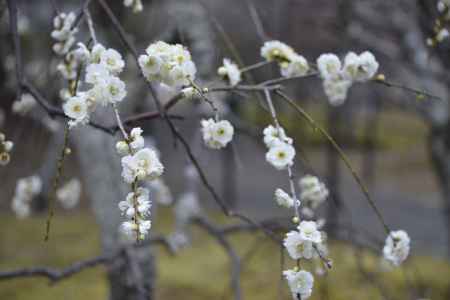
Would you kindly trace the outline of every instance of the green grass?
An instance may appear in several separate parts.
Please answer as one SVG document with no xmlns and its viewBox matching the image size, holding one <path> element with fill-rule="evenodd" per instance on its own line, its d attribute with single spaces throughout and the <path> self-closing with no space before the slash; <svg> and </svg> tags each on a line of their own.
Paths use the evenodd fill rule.
<svg viewBox="0 0 450 300">
<path fill-rule="evenodd" d="M 98 230 L 93 218 L 84 213 L 75 213 L 71 215 L 57 215 L 54 220 L 50 242 L 43 243 L 45 217 L 39 217 L 23 220 L 17 220 L 10 216 L 1 216 L 0 221 L 0 270 L 37 265 L 63 267 L 77 260 L 91 257 L 99 254 Z M 158 278 L 156 288 L 157 299 L 232 299 L 229 283 L 229 267 L 228 258 L 220 247 L 199 228 L 192 231 L 193 241 L 192 247 L 181 250 L 174 258 L 157 247 L 156 254 L 158 261 Z M 280 249 L 259 233 L 234 235 L 232 242 L 243 259 L 242 284 L 244 299 L 276 299 L 281 291 L 283 299 L 290 299 L 285 282 L 280 282 Z M 394 299 L 409 299 L 408 285 L 415 285 L 419 280 L 426 289 L 430 299 L 449 299 L 449 290 L 450 266 L 446 261 L 427 257 L 413 257 L 403 269 L 380 273 L 379 259 L 365 251 L 363 255 L 363 266 L 370 272 L 375 272 L 385 291 Z M 54 299 L 107 299 L 107 287 L 104 268 L 98 267 L 81 273 L 51 287 L 45 279 L 22 279 L 0 282 L 0 299 L 16 300 L 21 299 L 45 300 Z M 358 272 L 352 248 L 342 243 L 332 243 L 331 252 L 334 266 L 327 276 L 317 278 L 312 299 L 326 299 L 325 294 L 331 295 L 328 299 L 382 299 L 378 289 Z M 170 214 L 161 210 L 154 230 L 168 232 L 171 226 Z M 314 270 L 313 266 L 305 264 L 305 269 Z M 286 266 L 294 266 L 293 262 L 286 260 Z M 408 273 L 408 283 L 405 282 L 405 273 Z"/>
<path fill-rule="evenodd" d="M 376 149 L 390 149 L 403 150 L 418 144 L 423 144 L 427 137 L 428 131 L 427 126 L 418 115 L 410 112 L 398 109 L 392 109 L 390 110 L 384 110 L 379 113 L 379 117 L 377 133 L 375 144 Z M 284 110 L 280 109 L 278 117 L 282 125 L 287 131 L 288 135 L 292 137 L 303 146 L 314 146 L 326 144 L 327 140 L 318 132 L 314 130 L 308 123 L 300 119 L 298 114 L 291 110 Z M 367 136 L 365 120 L 368 118 L 363 114 L 356 113 L 352 116 L 354 124 L 349 125 L 345 123 L 346 114 L 344 117 L 344 127 L 342 135 L 343 140 L 355 142 L 354 146 L 362 145 L 366 140 Z M 252 104 L 243 105 L 242 116 L 252 124 L 264 127 L 272 123 L 271 116 L 260 107 L 253 104 L 255 102 L 248 102 Z M 327 109 L 322 105 L 314 104 L 303 107 L 318 124 L 328 131 L 327 126 Z"/>
</svg>

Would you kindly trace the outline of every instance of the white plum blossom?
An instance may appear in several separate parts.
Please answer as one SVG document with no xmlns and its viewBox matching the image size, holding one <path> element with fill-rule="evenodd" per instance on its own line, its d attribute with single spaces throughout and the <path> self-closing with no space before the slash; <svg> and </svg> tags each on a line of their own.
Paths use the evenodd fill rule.
<svg viewBox="0 0 450 300">
<path fill-rule="evenodd" d="M 288 63 L 286 62 L 281 64 L 281 69 L 280 67 L 281 74 L 282 76 L 287 77 L 303 76 L 307 74 L 309 70 L 309 66 L 307 61 L 303 56 L 296 54 L 290 57 L 290 62 Z"/>
<path fill-rule="evenodd" d="M 328 53 L 326 54 L 321 54 L 317 60 L 317 66 L 321 77 L 324 79 L 334 78 L 340 74 L 342 66 L 340 59 L 337 56 L 333 54 Z"/>
<path fill-rule="evenodd" d="M 318 177 L 310 175 L 304 175 L 299 181 L 300 190 L 301 190 L 300 196 L 300 200 L 307 205 L 310 209 L 316 209 L 319 205 L 325 201 L 329 194 L 329 192 L 324 183 L 320 182 Z"/>
<path fill-rule="evenodd" d="M 63 106 L 64 113 L 71 119 L 69 122 L 69 126 L 72 127 L 76 126 L 80 124 L 87 124 L 89 120 L 89 111 L 87 99 L 87 94 L 80 91 L 77 95 L 70 98 L 67 101 Z"/>
<path fill-rule="evenodd" d="M 30 205 L 35 196 L 41 192 L 42 188 L 42 182 L 39 176 L 33 174 L 33 176 L 22 178 L 17 181 L 15 192 L 11 205 L 12 210 L 13 210 L 17 217 L 22 218 L 29 216 L 31 209 Z"/>
<path fill-rule="evenodd" d="M 148 148 L 144 148 L 132 155 L 128 155 L 122 158 L 122 176 L 126 182 L 130 184 L 137 180 L 152 180 L 162 175 L 164 168 L 159 159 L 156 152 L 153 150 Z"/>
<path fill-rule="evenodd" d="M 225 120 L 217 121 L 217 122 L 212 119 L 202 120 L 201 123 L 202 129 L 203 139 L 206 145 L 210 148 L 215 149 L 219 149 L 225 147 L 232 140 L 234 132 L 234 128 L 229 122 Z"/>
<path fill-rule="evenodd" d="M 10 154 L 9 154 L 12 150 L 14 146 L 13 142 L 8 140 L 6 140 L 6 135 L 0 132 L 0 166 L 6 166 L 10 161 Z"/>
<path fill-rule="evenodd" d="M 120 141 L 116 143 L 116 150 L 119 155 L 124 156 L 130 154 L 130 148 L 127 142 L 125 141 Z"/>
<path fill-rule="evenodd" d="M 30 111 L 35 107 L 37 103 L 35 99 L 31 94 L 25 93 L 21 96 L 20 100 L 17 100 L 13 103 L 12 108 L 13 113 L 24 115 L 28 113 Z"/>
<path fill-rule="evenodd" d="M 135 128 L 133 128 L 130 133 L 130 140 L 129 146 L 134 150 L 139 150 L 143 148 L 144 148 L 144 139 L 142 136 L 143 130 L 139 127 Z"/>
<path fill-rule="evenodd" d="M 142 1 L 140 0 L 124 0 L 123 4 L 124 4 L 125 7 L 131 7 L 133 12 L 136 13 L 141 12 L 143 9 Z"/>
<path fill-rule="evenodd" d="M 92 47 L 92 48 L 89 59 L 90 64 L 100 64 L 102 55 L 106 50 L 106 49 L 102 44 L 98 43 Z"/>
<path fill-rule="evenodd" d="M 310 272 L 302 270 L 299 271 L 295 270 L 285 270 L 283 273 L 287 281 L 292 294 L 293 300 L 299 300 L 299 299 L 303 300 L 309 298 L 311 295 L 314 282 L 314 279 Z"/>
<path fill-rule="evenodd" d="M 321 232 L 317 229 L 317 225 L 315 221 L 303 221 L 298 225 L 298 230 L 302 239 L 313 242 L 318 244 L 322 242 L 322 237 Z"/>
<path fill-rule="evenodd" d="M 171 45 L 161 41 L 159 41 L 150 45 L 146 50 L 146 54 L 139 56 L 139 65 L 145 77 L 150 81 L 157 81 L 173 88 L 178 88 L 189 85 L 193 81 L 195 80 L 196 68 L 192 60 L 190 52 L 186 48 L 179 44 Z"/>
<path fill-rule="evenodd" d="M 81 181 L 75 178 L 68 182 L 62 187 L 57 190 L 56 195 L 57 200 L 58 200 L 65 209 L 69 209 L 73 208 L 79 203 L 81 194 Z"/>
<path fill-rule="evenodd" d="M 272 40 L 274 41 L 266 41 L 261 49 L 261 56 L 267 60 L 268 61 L 276 61 L 280 63 L 283 62 L 289 62 L 291 57 L 295 55 L 295 51 L 289 46 L 286 44 L 276 40 Z"/>
<path fill-rule="evenodd" d="M 364 82 L 373 78 L 378 71 L 379 65 L 374 56 L 371 52 L 366 51 L 359 55 L 353 52 L 349 52 L 344 59 L 344 66 L 338 56 L 329 53 L 320 55 L 317 61 L 317 65 L 320 75 L 323 80 L 323 87 L 331 105 L 340 105 L 344 103 L 347 97 L 348 91 L 353 82 Z"/>
<path fill-rule="evenodd" d="M 151 203 L 149 199 L 149 190 L 145 188 L 139 187 L 136 192 L 130 192 L 127 196 L 125 201 L 121 201 L 118 205 L 121 212 L 129 218 L 133 218 L 137 212 L 141 216 L 146 216 L 150 215 Z"/>
<path fill-rule="evenodd" d="M 187 87 L 183 89 L 182 88 L 181 94 L 182 92 L 183 98 L 187 99 L 191 99 L 195 97 L 196 96 L 200 95 L 198 91 L 193 87 Z"/>
<path fill-rule="evenodd" d="M 436 35 L 435 38 L 437 42 L 441 42 L 445 39 L 449 37 L 450 35 L 449 31 L 445 28 L 443 28 L 439 30 Z"/>
<path fill-rule="evenodd" d="M 292 144 L 292 139 L 287 136 L 284 129 L 281 127 L 277 128 L 271 125 L 268 125 L 263 131 L 264 137 L 264 141 L 265 145 L 269 148 L 273 146 L 278 142 L 281 141 L 290 144 Z"/>
<path fill-rule="evenodd" d="M 64 58 L 57 66 L 57 70 L 65 80 L 75 80 L 77 76 L 77 71 L 79 66 L 79 62 L 75 59 L 75 57 L 72 52 L 69 52 Z"/>
<path fill-rule="evenodd" d="M 120 74 L 123 70 L 125 64 L 120 53 L 113 49 L 108 49 L 106 50 L 101 52 L 100 57 L 100 64 L 106 68 L 112 75 L 116 75 Z"/>
<path fill-rule="evenodd" d="M 287 233 L 283 243 L 289 254 L 291 258 L 297 260 L 301 258 L 309 259 L 313 258 L 315 251 L 312 241 L 304 239 L 300 232 L 296 231 L 291 231 Z"/>
<path fill-rule="evenodd" d="M 130 238 L 138 236 L 136 237 L 140 240 L 141 240 L 145 238 L 151 228 L 151 221 L 149 220 L 138 220 L 137 222 L 131 221 L 126 221 L 122 223 L 120 228 L 125 235 Z"/>
<path fill-rule="evenodd" d="M 278 141 L 273 146 L 269 148 L 269 150 L 266 154 L 266 161 L 279 170 L 283 170 L 288 167 L 293 165 L 296 152 L 294 147 L 289 144 L 284 142 Z"/>
<path fill-rule="evenodd" d="M 343 104 L 347 97 L 348 91 L 352 84 L 351 80 L 347 80 L 342 77 L 338 76 L 339 77 L 334 77 L 326 78 L 323 82 L 323 86 L 325 93 L 327 96 L 331 105 L 337 106 Z"/>
<path fill-rule="evenodd" d="M 275 190 L 274 196 L 276 201 L 278 205 L 283 207 L 290 208 L 294 207 L 295 203 L 294 199 L 287 193 L 281 189 L 279 188 Z"/>
<path fill-rule="evenodd" d="M 385 245 L 383 249 L 383 254 L 385 259 L 390 262 L 395 266 L 398 266 L 408 257 L 410 249 L 410 239 L 407 233 L 401 229 L 397 231 L 391 231 L 387 238 L 386 237 Z"/>
<path fill-rule="evenodd" d="M 105 106 L 109 104 L 114 104 L 122 101 L 127 95 L 125 83 L 119 78 L 115 76 L 106 75 L 106 77 L 101 78 L 97 78 L 95 84 L 91 89 L 87 91 L 89 98 L 93 103 L 98 104 Z M 91 73 L 93 77 L 89 77 L 89 80 L 94 79 L 95 75 Z M 97 69 L 100 70 L 101 68 Z"/>
<path fill-rule="evenodd" d="M 353 81 L 364 82 L 373 78 L 377 72 L 379 67 L 379 64 L 372 53 L 368 51 L 366 51 L 359 55 L 353 52 L 349 52 L 346 56 L 344 60 L 344 65 L 343 69 L 344 73 L 344 77 L 348 78 L 348 79 Z"/>
<path fill-rule="evenodd" d="M 78 43 L 77 44 L 77 48 L 72 51 L 73 54 L 77 61 L 83 63 L 87 62 L 90 58 L 91 54 L 87 47 L 82 43 L 80 42 Z"/>
<path fill-rule="evenodd" d="M 57 42 L 53 46 L 53 50 L 56 54 L 61 55 L 65 55 L 70 49 L 75 42 L 75 38 L 74 36 L 78 30 L 76 28 L 72 28 L 76 19 L 76 15 L 72 12 L 67 14 L 65 13 L 61 13 L 56 16 L 53 21 L 53 25 L 54 29 L 51 33 L 51 37 Z"/>
<path fill-rule="evenodd" d="M 224 58 L 223 61 L 223 66 L 221 66 L 218 70 L 218 74 L 222 77 L 228 80 L 231 86 L 234 86 L 238 84 L 241 80 L 241 73 L 237 65 L 230 60 L 231 59 Z"/>
<path fill-rule="evenodd" d="M 102 64 L 92 63 L 87 66 L 86 71 L 85 81 L 94 85 L 98 83 L 101 80 L 110 76 L 108 69 L 103 65 Z"/>
</svg>

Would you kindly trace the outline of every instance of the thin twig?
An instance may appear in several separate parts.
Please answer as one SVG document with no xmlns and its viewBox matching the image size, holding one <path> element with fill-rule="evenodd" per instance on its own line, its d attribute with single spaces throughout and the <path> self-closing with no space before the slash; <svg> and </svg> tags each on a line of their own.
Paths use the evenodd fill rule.
<svg viewBox="0 0 450 300">
<path fill-rule="evenodd" d="M 314 130 L 318 130 L 333 146 L 336 150 L 346 166 L 350 171 L 353 177 L 361 189 L 363 193 L 369 204 L 374 211 L 383 227 L 386 233 L 389 234 L 391 230 L 385 221 L 380 211 L 374 201 L 371 197 L 367 189 L 363 183 L 361 179 L 352 166 L 349 159 L 341 148 L 336 142 L 328 133 L 326 130 L 325 130 L 314 121 L 309 114 L 305 111 L 289 97 L 281 91 L 274 91 L 279 96 L 296 110 L 304 120 L 305 120 L 312 126 Z"/>
</svg>

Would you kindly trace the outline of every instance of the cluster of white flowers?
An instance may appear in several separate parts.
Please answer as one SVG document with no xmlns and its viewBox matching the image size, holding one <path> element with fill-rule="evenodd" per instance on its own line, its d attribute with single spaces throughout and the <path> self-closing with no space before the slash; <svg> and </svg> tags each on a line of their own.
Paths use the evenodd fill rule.
<svg viewBox="0 0 450 300">
<path fill-rule="evenodd" d="M 81 181 L 75 178 L 69 181 L 63 186 L 56 191 L 56 198 L 61 204 L 65 209 L 71 209 L 73 208 L 79 203 L 81 194 Z"/>
<path fill-rule="evenodd" d="M 433 36 L 426 39 L 426 41 L 428 46 L 433 47 L 440 43 L 449 37 L 450 33 L 446 27 L 450 18 L 450 0 L 442 0 L 437 2 L 437 9 L 439 13 L 439 17 L 437 18 L 433 27 Z"/>
<path fill-rule="evenodd" d="M 14 212 L 19 218 L 23 218 L 29 216 L 31 209 L 30 205 L 34 197 L 40 193 L 42 188 L 42 184 L 41 179 L 36 175 L 28 177 L 19 179 L 17 182 L 14 196 L 12 202 L 11 207 Z"/>
<path fill-rule="evenodd" d="M 143 240 L 148 233 L 151 227 L 151 221 L 145 218 L 150 217 L 151 202 L 149 198 L 150 192 L 147 188 L 138 187 L 139 181 L 150 180 L 155 180 L 162 175 L 164 168 L 160 161 L 157 152 L 149 148 L 144 148 L 145 144 L 141 128 L 133 128 L 127 140 L 123 141 L 119 141 L 116 145 L 116 149 L 119 154 L 123 156 L 121 161 L 122 167 L 122 177 L 126 183 L 131 184 L 133 191 L 128 194 L 125 201 L 119 202 L 119 208 L 128 220 L 122 223 L 121 228 L 124 233 L 130 237 L 135 237 L 139 240 Z"/>
<path fill-rule="evenodd" d="M 207 147 L 214 149 L 220 149 L 225 147 L 232 140 L 234 133 L 234 129 L 232 125 L 227 120 L 215 121 L 212 118 L 207 120 L 201 120 L 201 130 L 203 135 L 203 139 Z"/>
<path fill-rule="evenodd" d="M 230 59 L 224 58 L 223 61 L 223 66 L 221 66 L 218 70 L 218 75 L 228 80 L 231 86 L 234 86 L 238 84 L 241 80 L 241 72 L 236 64 L 231 61 Z"/>
<path fill-rule="evenodd" d="M 120 53 L 113 49 L 107 49 L 100 44 L 96 44 L 90 52 L 83 44 L 79 43 L 79 48 L 74 52 L 78 60 L 83 62 L 87 65 L 86 69 L 85 80 L 91 87 L 88 91 L 77 92 L 76 95 L 69 97 L 63 106 L 65 114 L 70 118 L 69 125 L 72 127 L 81 124 L 86 124 L 89 120 L 89 116 L 95 109 L 99 105 L 105 106 L 109 104 L 115 104 L 122 101 L 125 97 L 127 93 L 125 84 L 118 76 L 122 71 L 125 64 Z"/>
<path fill-rule="evenodd" d="M 275 190 L 274 197 L 278 205 L 287 208 L 291 208 L 295 206 L 295 200 L 287 193 L 283 190 L 279 188 Z M 300 205 L 300 201 L 298 199 L 298 205 Z"/>
<path fill-rule="evenodd" d="M 332 105 L 340 105 L 346 100 L 348 91 L 354 82 L 364 82 L 373 78 L 378 71 L 379 65 L 374 56 L 371 52 L 366 51 L 359 55 L 353 52 L 349 52 L 344 59 L 344 64 L 342 64 L 340 59 L 334 54 L 322 54 L 317 60 L 317 67 L 323 80 L 324 91 Z"/>
<path fill-rule="evenodd" d="M 323 241 L 322 234 L 318 229 L 316 222 L 312 221 L 302 221 L 298 226 L 296 231 L 291 231 L 286 234 L 286 238 L 284 240 L 284 245 L 292 259 L 297 260 L 301 258 L 310 259 L 316 254 L 314 247 L 318 245 Z"/>
<path fill-rule="evenodd" d="M 303 300 L 308 298 L 311 296 L 314 282 L 314 278 L 310 272 L 304 270 L 300 270 L 297 268 L 290 270 L 285 270 L 283 273 L 287 281 L 292 294 L 293 299 L 297 300 L 299 299 Z"/>
<path fill-rule="evenodd" d="M 35 99 L 31 94 L 25 93 L 24 92 L 19 100 L 14 101 L 14 102 L 12 106 L 12 112 L 16 114 L 25 115 L 35 107 L 37 103 Z"/>
<path fill-rule="evenodd" d="M 133 12 L 136 13 L 141 12 L 143 9 L 142 1 L 140 0 L 124 0 L 123 4 L 124 4 L 125 7 L 131 7 Z"/>
<path fill-rule="evenodd" d="M 390 232 L 390 233 L 386 239 L 385 244 L 383 251 L 384 258 L 395 266 L 398 266 L 408 257 L 410 249 L 410 239 L 407 233 L 403 230 L 394 231 Z"/>
<path fill-rule="evenodd" d="M 320 204 L 324 202 L 329 195 L 329 192 L 325 184 L 320 181 L 318 177 L 310 175 L 304 175 L 299 181 L 300 191 L 300 199 L 304 206 L 302 210 L 303 214 L 311 218 L 314 214 L 314 211 Z"/>
<path fill-rule="evenodd" d="M 10 161 L 10 153 L 12 150 L 14 146 L 14 145 L 12 141 L 6 140 L 6 135 L 0 132 L 0 166 L 4 166 L 8 164 Z"/>
<path fill-rule="evenodd" d="M 268 61 L 276 61 L 279 65 L 282 76 L 286 77 L 303 76 L 307 74 L 309 70 L 309 65 L 306 59 L 302 56 L 298 54 L 289 46 L 279 41 L 267 41 L 261 49 L 261 56 Z"/>
<path fill-rule="evenodd" d="M 76 19 L 76 15 L 72 12 L 69 13 L 61 13 L 56 16 L 53 21 L 53 30 L 51 33 L 51 37 L 56 41 L 53 47 L 53 51 L 57 54 L 63 56 L 68 53 L 70 49 L 75 42 L 75 35 L 79 29 L 74 28 L 74 23 Z"/>
<path fill-rule="evenodd" d="M 139 57 L 139 64 L 143 73 L 147 80 L 159 82 L 173 88 L 180 88 L 188 85 L 195 80 L 196 67 L 192 60 L 190 52 L 183 46 L 179 44 L 171 45 L 162 41 L 158 41 L 150 45 L 146 50 L 146 54 Z"/>
<path fill-rule="evenodd" d="M 326 233 L 319 231 L 319 224 L 313 221 L 303 221 L 298 225 L 297 229 L 287 233 L 283 243 L 290 257 L 295 260 L 306 259 L 322 259 L 328 252 L 326 244 Z M 313 281 L 313 277 L 310 272 L 309 272 L 296 268 L 292 270 L 287 270 L 283 272 L 287 280 L 294 299 L 306 299 L 310 297 L 312 293 Z M 319 273 L 323 273 L 323 270 L 319 269 Z M 300 294 L 301 298 L 298 297 Z"/>
<path fill-rule="evenodd" d="M 277 128 L 271 125 L 270 125 L 263 130 L 264 138 L 264 142 L 268 148 L 268 152 L 266 154 L 266 161 L 279 170 L 283 170 L 293 165 L 296 152 L 294 147 L 292 145 L 292 139 L 286 136 L 284 129 L 281 127 Z"/>
</svg>

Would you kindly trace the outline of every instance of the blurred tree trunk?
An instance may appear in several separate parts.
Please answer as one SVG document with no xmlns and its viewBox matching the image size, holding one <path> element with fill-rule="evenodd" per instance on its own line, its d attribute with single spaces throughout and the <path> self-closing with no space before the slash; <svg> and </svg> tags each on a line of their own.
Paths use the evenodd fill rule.
<svg viewBox="0 0 450 300">
<path fill-rule="evenodd" d="M 100 131 L 89 128 L 81 128 L 73 131 L 72 135 L 76 146 L 84 184 L 87 195 L 91 201 L 91 206 L 100 227 L 102 249 L 104 253 L 111 253 L 123 245 L 120 236 L 119 228 L 123 218 L 120 214 L 118 207 L 118 202 L 124 199 L 131 188 L 124 183 L 121 174 L 120 156 L 115 152 L 115 145 L 116 139 Z M 126 259 L 108 267 L 108 276 L 110 283 L 110 294 L 112 300 L 126 300 L 149 299 L 145 297 L 143 291 L 150 296 L 155 275 L 151 251 L 147 248 L 136 250 L 133 256 L 139 271 L 133 270 L 132 265 Z M 111 123 L 113 112 L 109 110 L 98 115 L 96 119 L 105 124 Z M 133 107 L 131 100 L 126 107 Z"/>
</svg>

